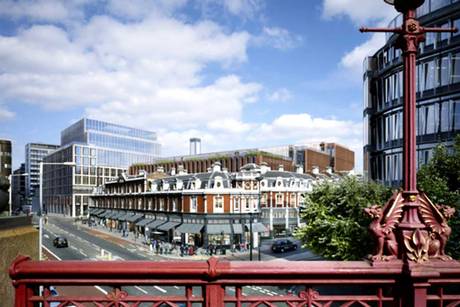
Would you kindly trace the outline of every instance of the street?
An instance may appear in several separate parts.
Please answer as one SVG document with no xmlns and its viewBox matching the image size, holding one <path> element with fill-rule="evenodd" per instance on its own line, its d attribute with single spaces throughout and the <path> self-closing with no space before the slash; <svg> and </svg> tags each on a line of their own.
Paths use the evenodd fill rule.
<svg viewBox="0 0 460 307">
<path fill-rule="evenodd" d="M 133 244 L 114 235 L 105 234 L 74 223 L 72 219 L 56 217 L 49 217 L 48 222 L 45 226 L 43 234 L 44 253 L 50 260 L 147 260 L 164 261 L 168 259 L 164 257 L 152 254 L 147 248 L 143 248 L 136 244 Z M 171 296 L 178 295 L 183 296 L 185 293 L 185 287 L 175 286 L 140 285 L 138 286 L 126 286 L 121 288 L 132 295 L 156 295 Z M 305 260 L 306 255 L 314 259 L 310 252 L 299 248 L 298 250 L 284 253 L 272 253 L 270 248 L 273 240 L 265 240 L 261 247 L 262 255 L 261 259 L 265 261 L 285 259 L 283 260 Z M 243 295 L 267 295 L 271 296 L 287 294 L 288 287 L 281 288 L 274 286 L 245 286 L 243 289 Z M 100 292 L 106 294 L 112 290 L 110 286 L 98 285 L 93 288 L 84 291 L 89 294 L 100 294 Z M 53 245 L 53 239 L 58 236 L 62 236 L 67 238 L 69 246 L 66 248 L 58 248 Z M 70 295 L 75 291 L 72 287 L 58 287 L 58 292 Z M 201 295 L 201 287 L 194 287 L 193 291 L 195 295 Z M 234 287 L 226 287 L 230 295 L 234 294 Z M 257 253 L 254 253 L 254 260 L 257 260 Z M 248 260 L 247 253 L 245 256 L 244 260 Z M 184 261 L 190 261 L 185 256 Z M 235 258 L 239 261 L 244 259 Z"/>
</svg>

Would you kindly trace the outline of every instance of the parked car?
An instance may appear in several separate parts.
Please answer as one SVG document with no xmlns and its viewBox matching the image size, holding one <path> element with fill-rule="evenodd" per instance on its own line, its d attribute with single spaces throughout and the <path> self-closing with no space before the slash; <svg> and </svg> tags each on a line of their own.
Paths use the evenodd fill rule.
<svg viewBox="0 0 460 307">
<path fill-rule="evenodd" d="M 68 247 L 68 242 L 66 238 L 64 237 L 56 237 L 53 241 L 53 245 L 56 247 L 60 248 L 61 247 Z"/>
<path fill-rule="evenodd" d="M 271 248 L 273 252 L 281 252 L 281 253 L 286 251 L 295 250 L 297 249 L 297 244 L 288 239 L 285 239 L 281 240 L 277 240 L 273 243 Z"/>
</svg>

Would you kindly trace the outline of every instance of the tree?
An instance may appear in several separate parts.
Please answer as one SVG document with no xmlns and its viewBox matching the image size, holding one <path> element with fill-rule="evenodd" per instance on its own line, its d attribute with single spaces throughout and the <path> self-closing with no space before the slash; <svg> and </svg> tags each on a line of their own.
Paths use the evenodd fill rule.
<svg viewBox="0 0 460 307">
<path fill-rule="evenodd" d="M 375 183 L 364 182 L 354 177 L 347 177 L 338 183 L 325 182 L 315 187 L 311 193 L 305 195 L 306 206 L 301 215 L 306 224 L 295 232 L 296 237 L 302 241 L 303 245 L 315 253 L 327 259 L 334 260 L 358 260 L 373 252 L 374 239 L 367 230 L 371 220 L 364 212 L 364 208 L 374 204 L 384 205 L 391 196 L 391 189 Z"/>
<path fill-rule="evenodd" d="M 452 232 L 446 248 L 446 252 L 456 259 L 460 259 L 460 246 L 458 243 L 460 240 L 460 191 L 460 134 L 455 139 L 452 153 L 450 154 L 445 146 L 440 145 L 435 148 L 432 159 L 427 164 L 422 166 L 418 172 L 418 188 L 426 193 L 431 200 L 437 204 L 444 204 L 455 208 L 456 212 L 454 216 L 450 219 L 449 224 L 452 229 Z"/>
</svg>

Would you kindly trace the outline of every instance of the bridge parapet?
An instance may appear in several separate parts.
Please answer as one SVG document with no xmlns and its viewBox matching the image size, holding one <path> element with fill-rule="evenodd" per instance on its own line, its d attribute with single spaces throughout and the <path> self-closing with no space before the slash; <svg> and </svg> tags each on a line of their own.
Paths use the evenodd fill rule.
<svg viewBox="0 0 460 307">
<path fill-rule="evenodd" d="M 289 262 L 285 261 L 253 262 L 240 262 L 218 261 L 216 257 L 205 261 L 188 262 L 180 261 L 45 261 L 34 261 L 20 255 L 10 267 L 10 273 L 16 293 L 16 306 L 55 306 L 49 304 L 59 302 L 59 306 L 161 306 L 356 306 L 455 306 L 460 303 L 460 261 L 431 261 L 421 264 L 416 263 L 405 264 L 400 260 L 389 261 L 384 264 L 374 263 L 366 261 L 311 261 Z M 108 290 L 101 294 L 89 295 L 82 291 L 72 295 L 64 294 L 52 297 L 50 287 L 72 286 L 75 290 L 80 287 L 97 286 Z M 177 291 L 171 295 L 150 293 L 134 294 L 129 291 L 130 287 L 149 289 L 160 286 L 165 288 L 174 286 Z M 256 288 L 263 289 L 256 294 L 248 290 Z"/>
</svg>

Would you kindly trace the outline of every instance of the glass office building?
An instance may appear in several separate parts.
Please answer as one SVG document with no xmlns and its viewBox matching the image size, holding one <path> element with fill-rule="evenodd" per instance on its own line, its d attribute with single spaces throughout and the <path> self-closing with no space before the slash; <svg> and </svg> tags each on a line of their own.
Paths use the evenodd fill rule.
<svg viewBox="0 0 460 307">
<path fill-rule="evenodd" d="M 403 67 L 401 51 L 395 47 L 396 35 L 388 34 L 386 44 L 371 57 L 367 58 L 364 63 L 364 173 L 368 178 L 390 186 L 399 186 L 402 182 L 402 172 L 403 116 L 402 112 L 403 96 Z M 452 148 L 454 136 L 460 132 L 460 32 L 455 33 L 427 33 L 425 42 L 421 43 L 417 60 L 417 111 L 416 115 L 417 133 L 417 152 L 418 166 L 427 163 L 431 157 L 434 149 L 438 144 L 443 143 L 448 148 Z M 455 27 L 460 28 L 460 0 L 426 0 L 424 4 L 416 11 L 422 26 L 446 27 Z M 391 22 L 390 27 L 400 26 L 403 16 L 399 15 Z"/>
<path fill-rule="evenodd" d="M 126 168 L 135 163 L 151 163 L 160 155 L 161 147 L 157 140 L 157 136 L 155 132 L 132 128 L 106 122 L 84 118 L 62 131 L 61 136 L 61 147 L 73 143 L 81 143 L 98 147 L 97 154 L 98 165 L 125 167 Z"/>
<path fill-rule="evenodd" d="M 87 215 L 89 200 L 88 195 L 92 193 L 94 188 L 108 180 L 112 180 L 118 177 L 127 170 L 130 165 L 138 163 L 151 163 L 159 157 L 161 146 L 157 141 L 156 133 L 95 120 L 83 118 L 74 124 L 63 130 L 61 134 L 61 147 L 54 153 L 46 157 L 45 162 L 55 163 L 70 162 L 75 162 L 75 167 L 60 165 L 44 165 L 44 184 L 43 188 L 44 198 L 44 209 L 49 212 L 58 213 L 74 217 Z"/>
<path fill-rule="evenodd" d="M 27 205 L 31 205 L 34 212 L 38 211 L 39 183 L 39 164 L 45 157 L 59 148 L 59 145 L 48 144 L 40 143 L 28 143 L 25 147 L 25 171 L 28 175 L 25 177 L 26 181 L 26 197 Z"/>
</svg>

